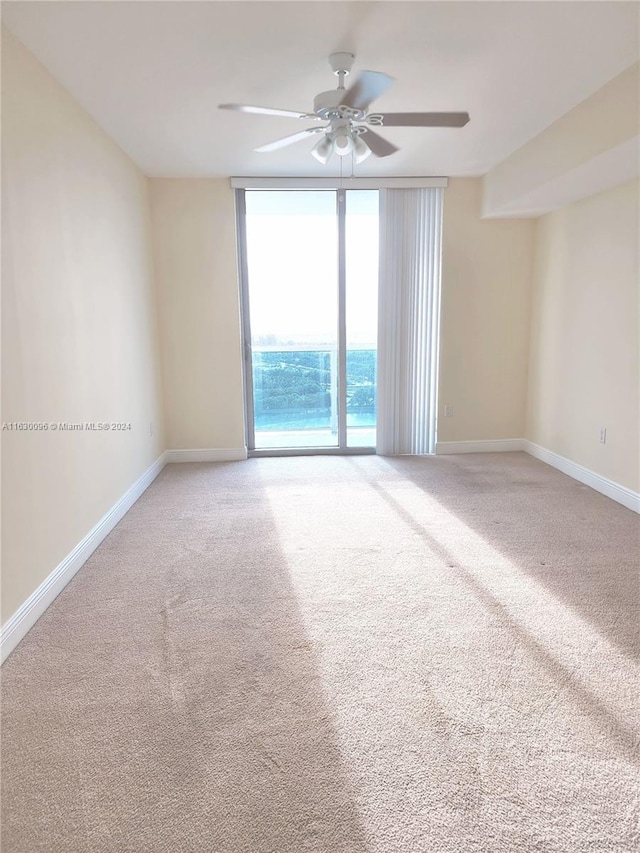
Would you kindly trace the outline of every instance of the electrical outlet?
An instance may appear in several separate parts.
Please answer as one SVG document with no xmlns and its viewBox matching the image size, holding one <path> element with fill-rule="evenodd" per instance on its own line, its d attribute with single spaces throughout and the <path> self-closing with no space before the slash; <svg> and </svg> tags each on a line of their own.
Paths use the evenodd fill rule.
<svg viewBox="0 0 640 853">
<path fill-rule="evenodd" d="M 454 415 L 454 407 L 451 405 L 445 405 L 444 410 L 444 417 L 453 417 Z"/>
<path fill-rule="evenodd" d="M 607 431 L 605 426 L 600 429 L 599 440 L 601 444 L 605 444 L 606 442 L 606 437 Z"/>
</svg>

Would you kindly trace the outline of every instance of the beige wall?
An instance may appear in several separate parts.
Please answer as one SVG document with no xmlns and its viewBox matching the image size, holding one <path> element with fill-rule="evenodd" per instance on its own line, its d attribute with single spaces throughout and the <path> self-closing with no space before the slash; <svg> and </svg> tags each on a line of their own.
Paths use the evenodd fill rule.
<svg viewBox="0 0 640 853">
<path fill-rule="evenodd" d="M 244 423 L 241 378 L 241 353 L 233 193 L 226 179 L 151 179 L 150 186 L 161 338 L 167 445 L 171 448 L 238 448 L 244 446 Z M 533 222 L 516 220 L 481 221 L 480 212 L 482 186 L 479 179 L 452 180 L 445 194 L 440 401 L 454 406 L 455 417 L 439 420 L 439 441 L 522 437 L 524 431 Z"/>
<path fill-rule="evenodd" d="M 244 429 L 241 348 L 235 229 L 234 195 L 227 179 L 151 179 L 150 186 L 161 345 L 167 447 L 171 449 L 244 448 Z"/>
<path fill-rule="evenodd" d="M 520 438 L 524 435 L 529 334 L 531 276 L 534 224 L 532 220 L 481 220 L 482 183 L 480 179 L 452 179 L 444 197 L 444 209 L 438 433 L 438 442 L 495 439 Z M 444 405 L 453 406 L 454 417 L 444 418 Z"/>
<path fill-rule="evenodd" d="M 638 213 L 640 200 L 638 181 L 633 181 L 538 219 L 535 244 L 535 275 L 533 300 L 527 438 L 599 474 L 636 491 L 640 490 L 640 434 L 639 313 L 640 307 Z M 607 427 L 606 445 L 599 442 L 600 428 Z"/>
<path fill-rule="evenodd" d="M 2 421 L 7 422 L 131 422 L 131 432 L 2 432 L 3 466 L 2 619 L 4 623 L 162 452 L 164 445 L 149 243 L 147 180 L 67 93 L 9 33 L 2 31 L 2 115 L 3 195 L 2 250 Z"/>
</svg>

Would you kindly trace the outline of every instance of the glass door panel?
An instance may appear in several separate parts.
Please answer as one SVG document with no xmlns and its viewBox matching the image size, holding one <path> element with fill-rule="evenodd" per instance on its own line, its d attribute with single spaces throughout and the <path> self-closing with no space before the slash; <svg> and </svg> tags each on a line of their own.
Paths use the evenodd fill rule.
<svg viewBox="0 0 640 853">
<path fill-rule="evenodd" d="M 347 447 L 376 447 L 376 388 L 377 322 L 379 195 L 378 190 L 348 190 L 346 195 L 345 231 L 346 325 L 346 397 Z"/>
<path fill-rule="evenodd" d="M 250 310 L 250 343 L 252 376 L 254 445 L 256 449 L 338 447 L 338 285 L 336 193 L 331 191 L 301 191 L 245 191 L 247 285 Z"/>
</svg>

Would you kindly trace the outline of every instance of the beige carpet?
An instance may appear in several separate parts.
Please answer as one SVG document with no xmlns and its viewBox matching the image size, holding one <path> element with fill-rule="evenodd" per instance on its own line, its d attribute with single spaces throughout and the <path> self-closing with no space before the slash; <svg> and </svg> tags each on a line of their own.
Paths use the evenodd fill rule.
<svg viewBox="0 0 640 853">
<path fill-rule="evenodd" d="M 627 851 L 638 850 L 638 516 L 521 453 L 421 459 L 296 458 L 167 467 L 3 666 L 2 851 L 8 853 L 129 851 L 133 853 L 483 853 Z"/>
</svg>

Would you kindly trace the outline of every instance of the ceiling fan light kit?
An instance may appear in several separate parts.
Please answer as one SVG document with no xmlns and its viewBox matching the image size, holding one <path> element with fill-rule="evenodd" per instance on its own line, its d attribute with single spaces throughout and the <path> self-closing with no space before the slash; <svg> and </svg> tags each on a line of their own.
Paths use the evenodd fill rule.
<svg viewBox="0 0 640 853">
<path fill-rule="evenodd" d="M 337 89 L 320 93 L 314 99 L 313 113 L 308 113 L 232 103 L 219 105 L 219 108 L 249 113 L 298 118 L 308 121 L 326 121 L 325 125 L 311 127 L 257 148 L 257 152 L 269 152 L 289 145 L 315 134 L 322 133 L 322 137 L 313 147 L 310 154 L 322 164 L 326 164 L 333 154 L 343 157 L 351 154 L 354 163 L 361 163 L 371 154 L 380 157 L 387 157 L 399 149 L 369 128 L 376 127 L 438 127 L 461 128 L 469 122 L 469 114 L 464 112 L 426 113 L 369 113 L 368 108 L 395 80 L 382 72 L 362 71 L 348 90 L 344 85 L 345 79 L 350 73 L 355 57 L 352 53 L 333 53 L 329 58 L 330 66 L 339 80 Z"/>
<path fill-rule="evenodd" d="M 354 137 L 353 144 L 353 155 L 356 164 L 360 164 L 371 155 L 372 152 L 368 145 L 362 139 L 360 134 L 358 134 Z"/>
<path fill-rule="evenodd" d="M 327 136 L 322 137 L 312 149 L 311 153 L 318 161 L 324 165 L 327 163 L 333 151 L 333 147 L 332 140 Z"/>
<path fill-rule="evenodd" d="M 312 147 L 311 154 L 324 165 L 334 153 L 341 157 L 351 154 L 356 164 L 363 162 L 373 152 L 362 138 L 362 130 L 345 125 L 332 133 L 328 133 Z"/>
</svg>

